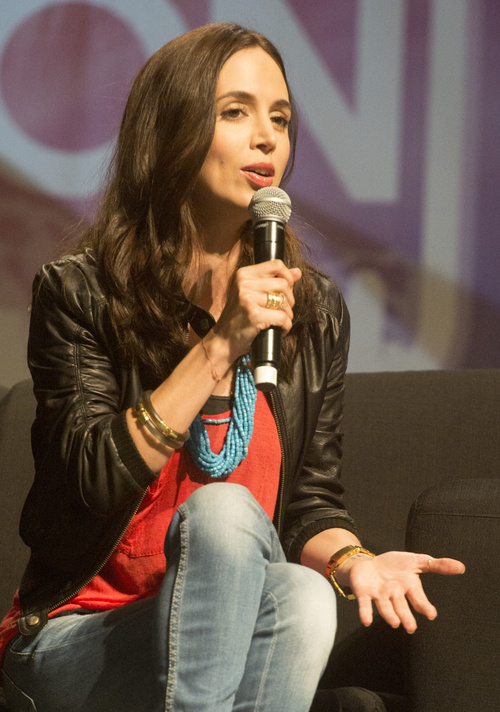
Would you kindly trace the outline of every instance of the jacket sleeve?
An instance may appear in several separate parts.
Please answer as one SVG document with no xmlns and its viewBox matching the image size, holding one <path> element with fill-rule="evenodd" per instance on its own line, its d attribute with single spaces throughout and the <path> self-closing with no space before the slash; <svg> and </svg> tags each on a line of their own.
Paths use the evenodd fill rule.
<svg viewBox="0 0 500 712">
<path fill-rule="evenodd" d="M 302 360 L 304 414 L 302 450 L 298 457 L 298 468 L 292 494 L 286 511 L 283 546 L 289 560 L 298 561 L 304 544 L 312 537 L 327 529 L 339 527 L 356 533 L 356 524 L 345 508 L 343 496 L 344 488 L 340 480 L 342 449 L 342 426 L 345 372 L 347 367 L 350 333 L 349 314 L 341 293 L 336 290 L 334 304 L 320 308 L 325 327 L 322 331 L 321 341 L 312 345 L 310 354 Z"/>
<path fill-rule="evenodd" d="M 77 257 L 69 257 L 43 267 L 34 280 L 28 352 L 28 360 L 37 401 L 37 414 L 32 430 L 32 442 L 36 471 L 35 487 L 38 491 L 70 498 L 75 505 L 91 510 L 96 516 L 113 516 L 133 500 L 139 500 L 147 487 L 156 477 L 138 453 L 125 423 L 125 409 L 133 403 L 126 402 L 124 381 L 132 371 L 124 366 L 112 345 L 111 326 L 107 319 L 106 301 L 100 290 L 93 265 Z M 137 385 L 129 384 L 129 393 L 137 392 Z"/>
</svg>

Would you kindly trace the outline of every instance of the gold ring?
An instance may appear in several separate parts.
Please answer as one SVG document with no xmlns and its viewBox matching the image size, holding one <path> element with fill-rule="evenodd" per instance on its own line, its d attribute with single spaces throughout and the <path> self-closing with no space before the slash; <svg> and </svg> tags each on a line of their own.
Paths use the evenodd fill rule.
<svg viewBox="0 0 500 712">
<path fill-rule="evenodd" d="M 271 309 L 278 310 L 282 309 L 283 305 L 285 301 L 285 295 L 282 293 L 272 292 L 268 292 L 267 299 L 266 308 Z"/>
</svg>

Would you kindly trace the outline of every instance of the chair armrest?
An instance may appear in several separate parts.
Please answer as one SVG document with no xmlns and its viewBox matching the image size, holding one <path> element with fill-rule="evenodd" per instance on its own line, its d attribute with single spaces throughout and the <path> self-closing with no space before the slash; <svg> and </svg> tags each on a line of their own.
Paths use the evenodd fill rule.
<svg viewBox="0 0 500 712">
<path fill-rule="evenodd" d="M 429 599 L 437 606 L 438 616 L 435 621 L 420 620 L 418 629 L 408 642 L 408 698 L 409 712 L 434 712 L 439 709 L 466 712 L 473 710 L 497 712 L 500 698 L 500 644 L 500 608 L 498 604 L 498 592 L 500 588 L 500 568 L 498 564 L 498 553 L 500 546 L 500 479 L 475 479 L 446 482 L 427 490 L 418 497 L 410 512 L 407 529 L 407 549 L 436 557 L 445 556 L 462 560 L 467 569 L 463 576 L 453 577 L 430 575 L 424 577 L 424 586 Z"/>
</svg>

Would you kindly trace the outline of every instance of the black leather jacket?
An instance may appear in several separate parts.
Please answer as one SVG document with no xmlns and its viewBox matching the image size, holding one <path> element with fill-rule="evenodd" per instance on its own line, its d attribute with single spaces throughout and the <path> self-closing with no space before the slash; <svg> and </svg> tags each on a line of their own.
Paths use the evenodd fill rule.
<svg viewBox="0 0 500 712">
<path fill-rule="evenodd" d="M 137 370 L 125 362 L 113 335 L 94 257 L 88 253 L 46 264 L 35 277 L 28 353 L 38 407 L 32 430 L 32 442 L 36 475 L 21 516 L 20 533 L 32 553 L 20 587 L 22 616 L 18 627 L 23 634 L 35 634 L 45 624 L 48 612 L 70 598 L 98 572 L 112 552 L 137 509 L 147 488 L 157 478 L 140 456 L 126 427 L 125 410 L 134 404 L 143 389 Z M 338 526 L 355 532 L 355 524 L 343 507 L 343 489 L 339 481 L 343 395 L 349 336 L 349 316 L 341 295 L 332 280 L 318 274 L 316 282 L 322 337 L 318 343 L 308 343 L 296 363 L 294 376 L 290 384 L 283 383 L 270 397 L 282 448 L 281 478 L 275 520 L 288 559 L 298 561 L 305 541 L 325 529 Z M 210 314 L 194 309 L 192 319 L 205 321 L 204 329 L 210 328 Z"/>
</svg>

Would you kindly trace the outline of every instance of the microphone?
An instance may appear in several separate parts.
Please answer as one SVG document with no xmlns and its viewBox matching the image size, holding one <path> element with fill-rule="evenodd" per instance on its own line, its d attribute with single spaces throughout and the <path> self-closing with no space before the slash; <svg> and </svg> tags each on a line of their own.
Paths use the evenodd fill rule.
<svg viewBox="0 0 500 712">
<path fill-rule="evenodd" d="M 258 263 L 274 259 L 284 259 L 285 234 L 285 226 L 292 212 L 291 201 L 286 192 L 277 187 L 270 186 L 259 189 L 253 196 L 249 205 L 249 212 L 254 225 L 254 261 Z M 271 326 L 258 334 L 252 343 L 252 356 L 254 364 L 254 379 L 257 388 L 262 391 L 268 391 L 276 387 L 278 370 L 281 358 L 281 327 Z"/>
</svg>

